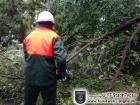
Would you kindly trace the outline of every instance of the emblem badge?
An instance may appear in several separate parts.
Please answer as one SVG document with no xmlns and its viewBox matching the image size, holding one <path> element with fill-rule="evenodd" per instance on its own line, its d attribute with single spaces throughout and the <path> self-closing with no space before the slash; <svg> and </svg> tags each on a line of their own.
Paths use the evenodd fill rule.
<svg viewBox="0 0 140 105">
<path fill-rule="evenodd" d="M 87 92 L 86 90 L 76 90 L 74 91 L 74 95 L 75 99 L 74 97 L 75 102 L 79 105 L 80 104 L 84 104 L 86 102 Z"/>
</svg>

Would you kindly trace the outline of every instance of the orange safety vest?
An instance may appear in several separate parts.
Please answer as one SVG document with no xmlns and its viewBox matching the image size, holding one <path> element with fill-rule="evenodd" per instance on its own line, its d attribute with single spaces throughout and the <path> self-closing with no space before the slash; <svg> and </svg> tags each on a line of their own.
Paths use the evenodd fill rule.
<svg viewBox="0 0 140 105">
<path fill-rule="evenodd" d="M 27 53 L 30 54 L 35 54 L 49 56 L 53 56 L 53 43 L 56 38 L 59 37 L 58 34 L 53 31 L 49 29 L 44 27 L 41 27 L 32 32 L 24 39 L 24 43 L 26 48 Z M 47 34 L 46 32 L 47 29 Z"/>
</svg>

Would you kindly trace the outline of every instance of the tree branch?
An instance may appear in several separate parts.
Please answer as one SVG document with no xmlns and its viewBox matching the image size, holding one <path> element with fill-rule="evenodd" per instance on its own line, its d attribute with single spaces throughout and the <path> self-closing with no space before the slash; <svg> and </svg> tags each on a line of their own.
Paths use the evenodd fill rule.
<svg viewBox="0 0 140 105">
<path fill-rule="evenodd" d="M 9 79 L 24 79 L 24 77 L 15 76 L 15 75 L 4 74 L 0 74 L 0 77 L 5 77 Z"/>
<path fill-rule="evenodd" d="M 129 27 L 139 22 L 140 21 L 140 17 L 135 17 L 137 18 L 134 18 L 130 20 L 119 26 L 113 30 L 104 34 L 103 35 L 92 40 L 83 47 L 73 55 L 67 59 L 67 63 L 68 62 L 74 58 L 82 51 L 88 47 L 89 45 L 93 44 L 97 41 L 109 36 L 120 33 L 121 31 L 125 30 Z"/>
<path fill-rule="evenodd" d="M 127 50 L 129 49 L 132 41 L 134 37 L 138 32 L 140 28 L 140 24 L 139 22 L 138 26 L 131 37 L 130 38 L 128 43 L 124 49 L 122 53 L 122 58 L 121 63 L 114 77 L 111 81 L 107 90 L 104 91 L 108 91 L 112 90 L 112 87 L 114 82 L 117 78 L 120 73 L 120 72 L 122 69 L 123 68 L 126 55 Z"/>
</svg>

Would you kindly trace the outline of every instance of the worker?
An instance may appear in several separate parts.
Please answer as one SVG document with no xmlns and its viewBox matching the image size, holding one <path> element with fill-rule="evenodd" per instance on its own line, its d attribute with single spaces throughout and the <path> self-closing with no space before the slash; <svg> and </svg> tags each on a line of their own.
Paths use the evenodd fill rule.
<svg viewBox="0 0 140 105">
<path fill-rule="evenodd" d="M 36 105 L 38 96 L 40 92 L 43 100 L 43 105 L 56 105 L 56 94 L 57 84 L 57 80 L 61 80 L 59 81 L 65 80 L 66 64 L 66 55 L 64 47 L 61 39 L 59 35 L 52 29 L 54 24 L 55 24 L 53 15 L 48 11 L 44 11 L 39 14 L 36 23 L 37 21 L 38 27 L 34 30 L 23 40 L 25 59 L 25 78 L 24 97 L 24 105 Z"/>
</svg>

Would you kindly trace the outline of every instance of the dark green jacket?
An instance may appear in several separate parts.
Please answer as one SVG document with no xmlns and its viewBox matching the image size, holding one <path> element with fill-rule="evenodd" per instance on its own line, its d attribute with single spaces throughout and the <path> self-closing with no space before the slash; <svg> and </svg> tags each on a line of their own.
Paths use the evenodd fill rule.
<svg viewBox="0 0 140 105">
<path fill-rule="evenodd" d="M 25 60 L 25 82 L 32 85 L 42 86 L 47 85 L 54 83 L 56 83 L 57 79 L 56 78 L 56 69 L 58 69 L 58 73 L 61 74 L 65 74 L 66 66 L 66 56 L 64 48 L 61 40 L 58 34 L 56 33 L 52 30 L 48 28 L 43 27 L 39 27 L 28 35 L 24 40 L 23 42 L 24 46 Z"/>
</svg>

